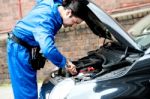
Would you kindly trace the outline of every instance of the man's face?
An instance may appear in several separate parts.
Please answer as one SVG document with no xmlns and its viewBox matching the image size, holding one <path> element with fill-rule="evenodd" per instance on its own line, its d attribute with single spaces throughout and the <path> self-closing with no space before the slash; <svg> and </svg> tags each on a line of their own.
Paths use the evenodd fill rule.
<svg viewBox="0 0 150 99">
<path fill-rule="evenodd" d="M 81 19 L 77 17 L 72 15 L 72 11 L 70 9 L 66 9 L 65 17 L 63 19 L 63 23 L 64 27 L 70 27 L 74 25 L 80 24 L 82 21 Z"/>
</svg>

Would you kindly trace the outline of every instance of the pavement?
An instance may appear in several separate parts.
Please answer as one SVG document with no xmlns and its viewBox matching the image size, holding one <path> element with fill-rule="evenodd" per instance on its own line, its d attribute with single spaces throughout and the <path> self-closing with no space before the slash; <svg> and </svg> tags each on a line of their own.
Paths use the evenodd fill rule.
<svg viewBox="0 0 150 99">
<path fill-rule="evenodd" d="M 11 85 L 2 85 L 4 86 L 0 86 L 0 99 L 14 99 L 13 94 L 12 88 Z M 38 92 L 39 92 L 41 85 L 41 83 L 38 83 Z"/>
<path fill-rule="evenodd" d="M 7 86 L 0 86 L 0 95 L 1 99 L 14 99 L 13 96 L 12 88 L 9 86 L 11 85 Z"/>
</svg>

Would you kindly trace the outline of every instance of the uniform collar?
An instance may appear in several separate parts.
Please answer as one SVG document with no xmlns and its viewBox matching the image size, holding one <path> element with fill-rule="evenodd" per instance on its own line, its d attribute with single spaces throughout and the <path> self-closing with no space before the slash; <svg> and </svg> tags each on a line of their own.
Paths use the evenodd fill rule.
<svg viewBox="0 0 150 99">
<path fill-rule="evenodd" d="M 55 3 L 53 6 L 53 12 L 57 22 L 58 22 L 58 24 L 62 25 L 63 21 L 59 11 L 58 10 L 58 6 L 62 4 L 59 3 Z"/>
</svg>

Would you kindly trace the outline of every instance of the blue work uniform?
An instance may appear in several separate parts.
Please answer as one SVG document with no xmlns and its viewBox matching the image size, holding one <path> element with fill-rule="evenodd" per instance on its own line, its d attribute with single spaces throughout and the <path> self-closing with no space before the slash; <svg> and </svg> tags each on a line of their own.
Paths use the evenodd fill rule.
<svg viewBox="0 0 150 99">
<path fill-rule="evenodd" d="M 24 18 L 17 22 L 17 23 L 12 31 L 13 34 L 17 37 L 21 39 L 25 42 L 32 46 L 40 46 L 42 52 L 44 56 L 54 64 L 59 67 L 62 68 L 64 67 L 66 63 L 66 59 L 59 51 L 56 47 L 54 43 L 54 37 L 60 28 L 61 28 L 63 20 L 62 19 L 59 12 L 58 11 L 58 4 L 62 4 L 62 0 L 37 0 L 39 1 L 31 11 Z M 38 98 L 37 91 L 37 82 L 36 75 L 37 71 L 33 69 L 29 61 L 30 61 L 30 54 L 28 49 L 10 39 L 8 39 L 7 44 L 7 56 L 9 71 L 12 85 L 15 99 L 36 99 Z"/>
</svg>

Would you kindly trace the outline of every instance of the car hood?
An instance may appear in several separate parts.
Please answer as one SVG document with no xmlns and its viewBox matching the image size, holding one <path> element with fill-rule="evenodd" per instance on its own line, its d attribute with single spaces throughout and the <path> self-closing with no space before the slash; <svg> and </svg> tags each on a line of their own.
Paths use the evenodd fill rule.
<svg viewBox="0 0 150 99">
<path fill-rule="evenodd" d="M 122 27 L 112 18 L 107 14 L 98 6 L 92 2 L 88 1 L 85 3 L 84 4 L 84 12 L 81 13 L 83 13 L 83 17 L 86 23 L 93 32 L 95 34 L 100 37 L 103 37 L 107 39 L 112 39 L 112 34 L 118 42 L 122 45 L 126 47 L 132 48 L 139 51 L 142 51 L 142 47 L 135 42 L 128 33 L 124 31 Z"/>
</svg>

